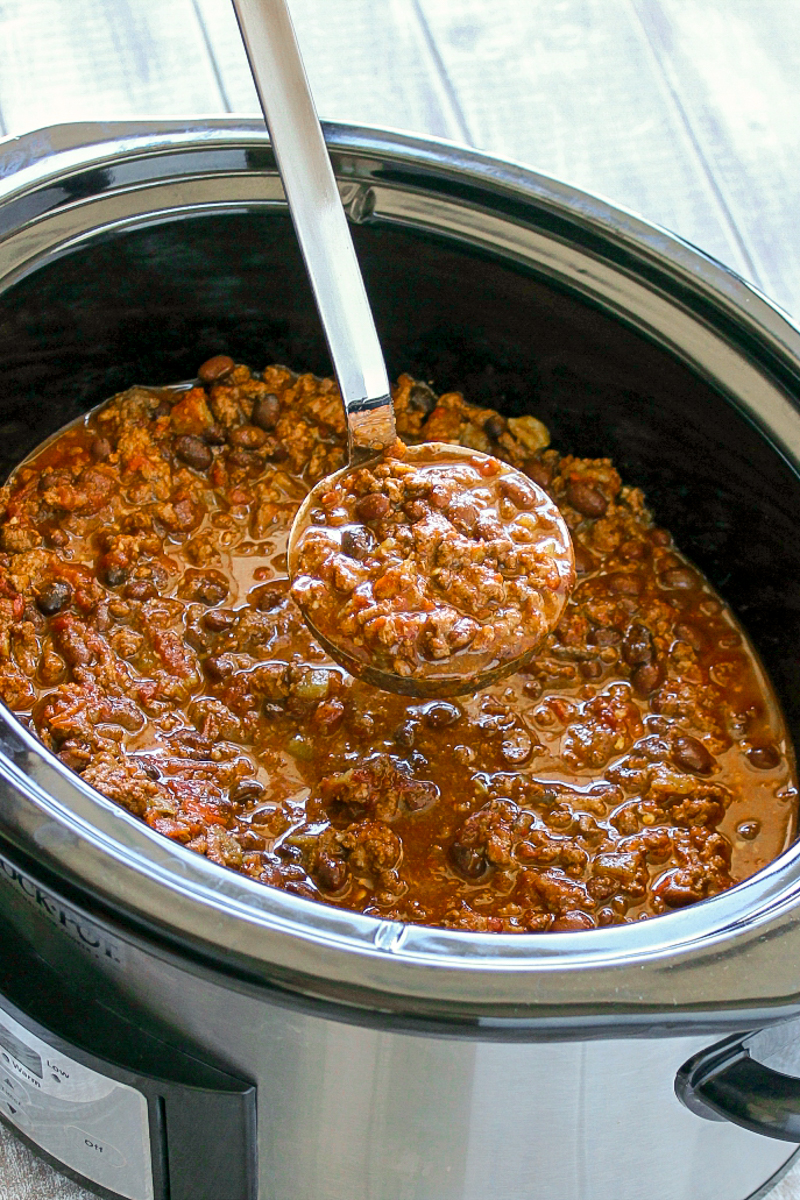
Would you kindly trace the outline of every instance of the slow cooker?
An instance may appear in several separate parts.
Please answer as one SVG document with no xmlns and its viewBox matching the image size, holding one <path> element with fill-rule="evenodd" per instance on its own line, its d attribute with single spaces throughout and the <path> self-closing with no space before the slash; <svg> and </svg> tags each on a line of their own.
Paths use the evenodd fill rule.
<svg viewBox="0 0 800 1200">
<path fill-rule="evenodd" d="M 654 920 L 579 933 L 506 936 L 412 927 L 348 912 L 255 884 L 159 836 L 82 783 L 6 711 L 0 712 L 0 1116 L 44 1155 L 104 1195 L 145 1200 L 641 1200 L 739 1200 L 761 1194 L 789 1166 L 800 1131 L 800 848 L 793 846 L 767 868 L 721 896 Z M 332 125 L 325 131 L 392 375 L 403 370 L 511 414 L 531 410 L 551 427 L 554 445 L 581 455 L 610 455 L 742 618 L 772 678 L 796 741 L 800 741 L 800 333 L 786 316 L 732 273 L 675 237 L 570 186 L 444 143 Z M 55 429 L 118 389 L 184 380 L 212 353 L 327 372 L 330 367 L 266 134 L 258 121 L 225 120 L 57 127 L 0 143 L 0 429 L 6 470 Z"/>
</svg>

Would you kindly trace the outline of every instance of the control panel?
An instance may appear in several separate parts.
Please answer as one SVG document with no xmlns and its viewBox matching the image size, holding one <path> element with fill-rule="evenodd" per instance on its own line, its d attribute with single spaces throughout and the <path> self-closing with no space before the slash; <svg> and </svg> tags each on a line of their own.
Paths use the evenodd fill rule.
<svg viewBox="0 0 800 1200">
<path fill-rule="evenodd" d="M 128 1200 L 154 1200 L 147 1098 L 139 1091 L 83 1065 L 30 1032 L 4 1010 L 0 1014 L 0 1110 L 3 1116 L 50 1156 L 79 1175 Z"/>
<path fill-rule="evenodd" d="M 86 963 L 73 979 L 68 963 L 55 970 L 0 912 L 0 1117 L 57 1167 L 114 1200 L 256 1200 L 256 1086 L 218 1065 L 206 1051 L 121 995 L 106 976 L 86 974 Z"/>
</svg>

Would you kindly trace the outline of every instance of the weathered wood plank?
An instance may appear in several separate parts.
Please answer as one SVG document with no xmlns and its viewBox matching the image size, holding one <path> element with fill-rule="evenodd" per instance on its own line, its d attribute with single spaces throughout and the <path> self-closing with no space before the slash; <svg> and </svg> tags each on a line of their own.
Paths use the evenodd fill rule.
<svg viewBox="0 0 800 1200">
<path fill-rule="evenodd" d="M 0 6 L 0 30 L 3 67 L 0 77 L 0 110 L 8 133 L 61 121 L 222 112 L 226 109 L 193 0 L 4 0 Z"/>
<path fill-rule="evenodd" d="M 413 0 L 290 0 L 290 7 L 318 111 L 323 118 L 415 130 L 464 141 L 466 133 L 439 71 L 434 48 L 428 43 Z M 257 111 L 258 106 L 229 0 L 195 0 L 202 16 L 225 88 L 235 111 Z"/>
<path fill-rule="evenodd" d="M 651 46 L 628 0 L 531 0 L 488 5 L 482 0 L 418 0 L 475 143 L 499 155 L 516 159 L 621 203 L 674 230 L 748 275 L 753 272 L 730 218 L 710 182 L 700 151 L 655 61 Z"/>
<path fill-rule="evenodd" d="M 768 294 L 800 317 L 800 118 L 800 25 L 796 0 L 663 0 L 657 5 L 645 0 L 631 0 L 707 166 L 713 184 L 739 232 L 760 283 Z"/>
</svg>

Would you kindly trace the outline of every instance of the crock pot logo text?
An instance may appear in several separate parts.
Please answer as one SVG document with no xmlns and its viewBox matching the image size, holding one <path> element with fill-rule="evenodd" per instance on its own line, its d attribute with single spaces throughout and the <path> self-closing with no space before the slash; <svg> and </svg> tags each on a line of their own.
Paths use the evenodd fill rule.
<svg viewBox="0 0 800 1200">
<path fill-rule="evenodd" d="M 92 923 L 85 920 L 44 890 L 10 863 L 0 857 L 0 874 L 31 904 L 74 941 L 96 956 L 105 957 L 116 963 L 120 963 L 121 946 Z"/>
</svg>

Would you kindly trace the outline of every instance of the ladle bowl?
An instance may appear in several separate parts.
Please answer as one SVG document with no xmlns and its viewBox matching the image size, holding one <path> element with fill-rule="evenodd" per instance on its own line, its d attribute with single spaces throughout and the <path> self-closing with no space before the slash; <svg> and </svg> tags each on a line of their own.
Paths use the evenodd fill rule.
<svg viewBox="0 0 800 1200">
<path fill-rule="evenodd" d="M 345 632 L 338 620 L 322 629 L 307 591 L 293 588 L 293 595 L 317 641 L 350 674 L 378 688 L 415 697 L 430 698 L 473 694 L 526 665 L 561 616 L 575 579 L 574 553 L 569 531 L 557 506 L 537 484 L 505 463 L 501 464 L 502 477 L 516 479 L 519 490 L 536 495 L 529 513 L 535 513 L 539 548 L 551 559 L 554 588 L 543 587 L 536 592 L 537 607 L 547 623 L 492 643 L 487 649 L 475 650 L 470 645 L 439 658 L 419 651 L 413 673 L 406 674 L 396 668 L 396 647 L 388 643 L 381 654 L 369 648 L 361 637 Z M 324 512 L 326 496 L 361 467 L 376 467 L 384 460 L 380 455 L 364 463 L 347 466 L 318 482 L 307 495 L 295 516 L 289 535 L 287 554 L 289 576 L 296 584 L 302 573 L 300 558 L 305 537 L 311 530 L 324 530 L 326 537 L 336 537 L 337 529 L 315 520 L 314 514 Z M 462 464 L 473 468 L 498 461 L 459 444 L 425 442 L 402 448 L 402 463 L 428 470 Z M 435 585 L 429 579 L 424 599 L 431 605 L 442 602 Z M 405 597 L 399 595 L 396 607 L 403 611 Z M 484 549 L 479 540 L 475 545 L 479 557 Z M 470 614 L 461 609 L 461 616 L 469 618 Z M 509 585 L 503 580 L 504 594 Z M 342 606 L 348 598 L 342 594 Z"/>
</svg>

